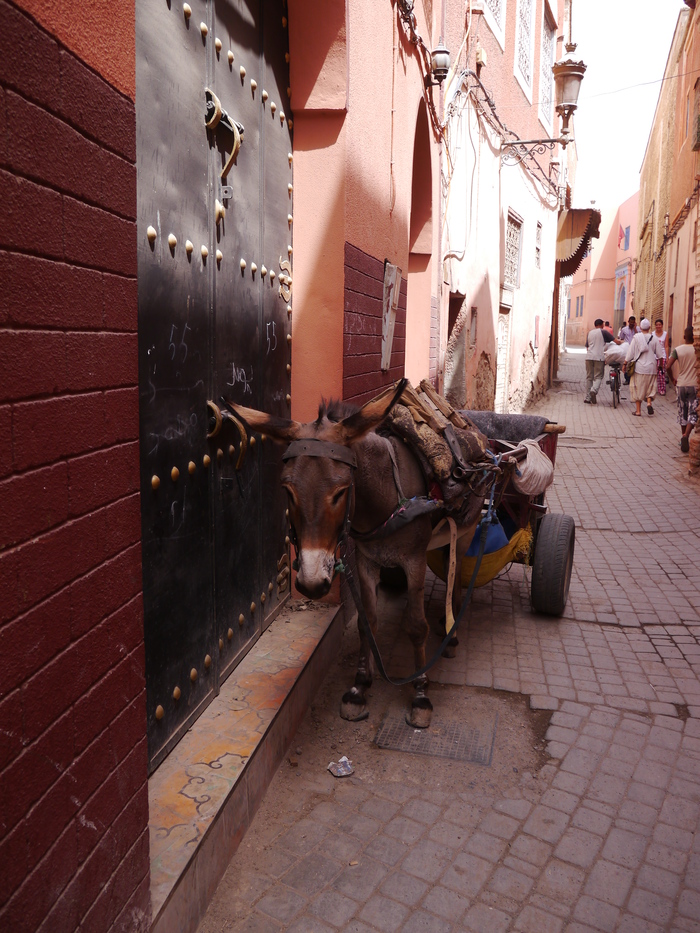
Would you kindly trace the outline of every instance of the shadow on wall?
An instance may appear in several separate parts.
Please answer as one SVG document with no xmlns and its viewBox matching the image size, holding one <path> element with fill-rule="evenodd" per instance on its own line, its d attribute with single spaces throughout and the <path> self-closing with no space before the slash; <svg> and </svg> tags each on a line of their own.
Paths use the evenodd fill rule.
<svg viewBox="0 0 700 933">
<path fill-rule="evenodd" d="M 467 298 L 456 294 L 450 297 L 449 331 L 444 364 L 444 395 L 454 407 L 476 410 L 494 410 L 496 381 L 495 360 L 497 349 L 491 298 L 490 278 L 487 272 L 477 290 Z M 492 349 L 493 353 L 488 352 L 480 347 Z"/>
<path fill-rule="evenodd" d="M 545 394 L 547 390 L 549 362 L 548 344 L 536 350 L 530 341 L 523 353 L 520 370 L 521 374 L 520 385 L 509 392 L 508 406 L 510 413 L 520 413 L 526 411 L 528 407 Z"/>
</svg>

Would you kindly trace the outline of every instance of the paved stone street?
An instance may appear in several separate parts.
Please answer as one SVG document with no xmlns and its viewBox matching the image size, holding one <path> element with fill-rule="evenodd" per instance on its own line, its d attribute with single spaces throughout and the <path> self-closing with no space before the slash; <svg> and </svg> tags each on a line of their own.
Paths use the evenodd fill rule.
<svg viewBox="0 0 700 933">
<path fill-rule="evenodd" d="M 489 777 L 489 768 L 372 748 L 387 773 L 370 772 L 369 749 L 378 724 L 337 725 L 337 701 L 348 684 L 327 681 L 298 736 L 200 926 L 200 933 L 271 931 L 369 933 L 373 931 L 506 933 L 700 931 L 700 702 L 700 604 L 698 516 L 700 485 L 687 477 L 687 456 L 679 452 L 674 391 L 656 401 L 656 415 L 633 418 L 629 401 L 614 411 L 606 384 L 595 407 L 583 404 L 583 355 L 566 354 L 560 369 L 560 385 L 532 409 L 568 426 L 559 444 L 555 480 L 547 499 L 551 511 L 571 514 L 576 520 L 576 553 L 568 606 L 561 620 L 534 615 L 529 608 L 529 571 L 518 565 L 476 593 L 456 658 L 440 662 L 431 677 L 437 698 L 467 692 L 474 703 L 520 703 L 523 735 L 544 719 L 546 750 L 528 738 L 530 758 Z M 314 758 L 314 721 L 331 723 L 315 759 L 347 753 L 357 766 L 354 776 L 340 780 L 307 763 Z M 380 642 L 396 672 L 409 673 L 413 656 L 404 641 Z M 429 618 L 439 617 L 443 584 L 429 576 Z M 435 780 L 412 778 L 416 763 L 434 769 Z M 345 736 L 345 745 L 333 743 L 334 728 Z"/>
</svg>

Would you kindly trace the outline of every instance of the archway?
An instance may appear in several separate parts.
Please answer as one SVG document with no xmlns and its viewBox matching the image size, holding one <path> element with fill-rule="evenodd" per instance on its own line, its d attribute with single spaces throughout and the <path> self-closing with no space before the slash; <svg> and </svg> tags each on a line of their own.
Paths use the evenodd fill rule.
<svg viewBox="0 0 700 933">
<path fill-rule="evenodd" d="M 433 230 L 432 215 L 433 185 L 432 175 L 430 130 L 425 102 L 421 101 L 418 111 L 414 141 L 407 288 L 406 339 L 405 372 L 408 378 L 415 384 L 429 376 L 431 336 L 431 295 Z"/>
</svg>

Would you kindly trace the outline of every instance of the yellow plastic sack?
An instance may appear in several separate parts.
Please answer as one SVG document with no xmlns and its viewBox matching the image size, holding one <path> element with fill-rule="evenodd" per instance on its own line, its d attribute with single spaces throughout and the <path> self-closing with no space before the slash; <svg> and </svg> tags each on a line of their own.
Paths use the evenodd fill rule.
<svg viewBox="0 0 700 933">
<path fill-rule="evenodd" d="M 525 556 L 529 551 L 532 538 L 531 528 L 527 527 L 517 531 L 509 541 L 508 545 L 483 557 L 476 580 L 475 586 L 480 587 L 485 585 L 496 577 L 506 565 L 519 557 Z M 429 567 L 440 579 L 445 580 L 446 576 L 442 550 L 427 551 L 427 562 Z M 462 559 L 461 572 L 461 582 L 463 587 L 468 587 L 476 564 L 477 557 L 466 557 Z"/>
</svg>

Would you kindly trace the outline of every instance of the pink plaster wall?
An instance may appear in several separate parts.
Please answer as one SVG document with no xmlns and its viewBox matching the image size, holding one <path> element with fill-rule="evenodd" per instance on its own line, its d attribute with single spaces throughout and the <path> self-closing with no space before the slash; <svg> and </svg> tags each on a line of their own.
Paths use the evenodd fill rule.
<svg viewBox="0 0 700 933">
<path fill-rule="evenodd" d="M 415 386 L 424 378 L 429 378 L 430 361 L 429 357 L 431 324 L 430 309 L 432 264 L 430 255 L 411 253 L 409 259 L 408 293 L 406 319 L 406 350 L 405 375 Z"/>
<path fill-rule="evenodd" d="M 294 183 L 295 187 L 292 324 L 292 417 L 306 422 L 315 418 L 321 396 L 341 398 L 343 369 L 344 224 L 346 188 L 344 165 L 345 114 L 343 110 L 319 114 L 308 112 L 294 113 Z"/>
<path fill-rule="evenodd" d="M 345 242 L 381 262 L 386 260 L 401 267 L 404 280 L 408 278 L 414 142 L 424 85 L 418 55 L 397 20 L 396 6 L 364 0 L 346 5 L 340 0 L 330 0 L 322 18 L 314 0 L 289 0 L 290 74 L 294 123 L 294 182 L 295 188 L 292 347 L 292 415 L 300 420 L 315 417 L 320 396 L 342 395 L 344 294 L 343 269 Z M 412 379 L 429 376 L 431 295 L 438 295 L 436 265 L 430 263 L 408 282 L 408 297 L 415 325 L 405 339 L 407 364 L 410 356 Z M 427 199 L 434 219 L 439 216 L 438 146 L 432 131 L 424 145 L 430 155 Z M 437 223 L 422 231 L 419 247 L 429 255 L 437 251 Z M 430 34 L 421 3 L 415 6 L 419 30 L 424 37 Z"/>
</svg>

